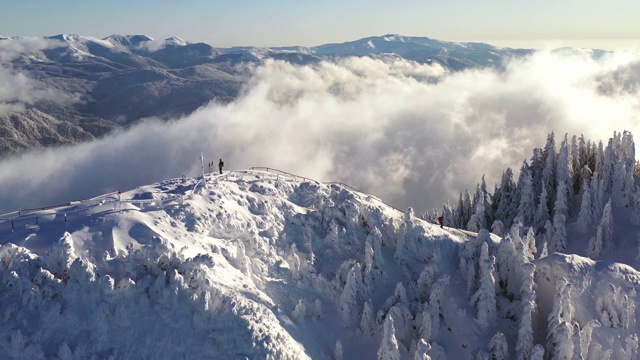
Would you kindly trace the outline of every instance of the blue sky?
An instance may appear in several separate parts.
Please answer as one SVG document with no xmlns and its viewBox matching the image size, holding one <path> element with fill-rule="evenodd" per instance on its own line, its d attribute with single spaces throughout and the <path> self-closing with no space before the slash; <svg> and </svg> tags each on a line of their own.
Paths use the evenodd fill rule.
<svg viewBox="0 0 640 360">
<path fill-rule="evenodd" d="M 464 1 L 404 0 L 398 3 L 376 0 L 337 1 L 283 0 L 266 1 L 244 0 L 223 1 L 111 0 L 98 1 L 76 0 L 0 0 L 0 36 L 42 36 L 63 33 L 76 34 L 101 38 L 113 34 L 144 34 L 158 38 L 177 36 L 192 42 L 205 42 L 221 47 L 240 45 L 269 46 L 301 45 L 309 46 L 354 40 L 365 37 L 392 33 L 413 36 L 426 36 L 442 40 L 461 41 L 483 41 L 502 46 L 523 47 L 538 47 L 564 45 L 605 48 L 640 47 L 640 27 L 637 22 L 640 6 L 638 0 L 553 0 L 500 0 Z"/>
</svg>

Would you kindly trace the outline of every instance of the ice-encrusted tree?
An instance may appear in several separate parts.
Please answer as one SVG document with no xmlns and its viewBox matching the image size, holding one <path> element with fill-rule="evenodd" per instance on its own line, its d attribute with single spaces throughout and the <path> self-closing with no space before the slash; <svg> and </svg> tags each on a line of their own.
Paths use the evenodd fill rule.
<svg viewBox="0 0 640 360">
<path fill-rule="evenodd" d="M 553 231 L 549 245 L 549 251 L 554 252 L 564 252 L 567 248 L 567 244 L 566 219 L 565 215 L 559 213 L 554 216 L 553 227 Z"/>
<path fill-rule="evenodd" d="M 534 231 L 532 227 L 530 227 L 527 232 L 524 238 L 522 239 L 523 243 L 525 258 L 526 261 L 529 262 L 533 261 L 535 258 L 535 254 L 537 253 L 537 249 L 535 235 Z"/>
<path fill-rule="evenodd" d="M 369 292 L 373 291 L 373 288 L 376 281 L 384 279 L 384 275 L 383 271 L 384 265 L 384 261 L 382 253 L 382 235 L 380 231 L 377 227 L 374 227 L 367 237 L 365 244 L 364 275 L 363 274 L 364 281 L 367 286 Z"/>
<path fill-rule="evenodd" d="M 492 221 L 491 206 L 488 201 L 488 196 L 486 188 L 486 184 L 483 175 L 482 181 L 482 185 L 478 185 L 476 190 L 475 199 L 476 199 L 474 211 L 467 225 L 468 230 L 477 232 L 481 229 L 487 229 Z"/>
<path fill-rule="evenodd" d="M 531 226 L 533 222 L 534 218 L 535 211 L 534 192 L 532 181 L 531 172 L 528 170 L 524 178 L 524 183 L 522 189 L 520 189 L 520 200 L 517 211 L 517 215 L 523 222 L 524 226 Z"/>
<path fill-rule="evenodd" d="M 494 219 L 499 220 L 506 224 L 510 222 L 511 218 L 515 213 L 514 204 L 514 198 L 516 190 L 516 185 L 513 179 L 513 172 L 511 168 L 507 168 L 503 173 L 500 185 L 494 192 L 492 199 L 492 204 Z"/>
<path fill-rule="evenodd" d="M 589 183 L 585 180 L 582 185 L 581 191 L 582 195 L 581 204 L 578 216 L 575 225 L 576 230 L 582 233 L 586 233 L 591 225 L 593 219 L 591 199 L 591 192 L 589 187 Z"/>
<path fill-rule="evenodd" d="M 584 360 L 580 327 L 578 323 L 574 323 L 573 328 L 573 354 L 571 360 Z"/>
<path fill-rule="evenodd" d="M 614 206 L 619 207 L 625 207 L 629 205 L 629 198 L 631 194 L 629 192 L 630 189 L 627 185 L 627 173 L 624 162 L 618 161 L 614 166 L 614 170 L 612 182 L 611 198 Z"/>
<path fill-rule="evenodd" d="M 593 330 L 601 326 L 601 324 L 598 320 L 592 319 L 586 323 L 581 331 L 581 348 L 583 349 L 583 353 L 587 359 L 590 358 L 590 348 Z"/>
<path fill-rule="evenodd" d="M 367 296 L 366 286 L 362 278 L 362 267 L 360 263 L 355 263 L 350 270 L 348 274 L 346 283 L 340 297 L 340 306 L 342 318 L 348 326 L 357 326 L 359 323 L 362 303 Z"/>
<path fill-rule="evenodd" d="M 538 198 L 538 205 L 535 213 L 534 218 L 533 226 L 537 232 L 544 228 L 546 221 L 549 220 L 548 197 L 546 187 L 543 183 L 542 187 L 541 192 Z"/>
<path fill-rule="evenodd" d="M 611 201 L 609 200 L 604 208 L 600 222 L 597 228 L 596 234 L 589 242 L 587 252 L 589 256 L 596 257 L 608 252 L 613 248 L 613 223 L 611 207 Z"/>
<path fill-rule="evenodd" d="M 556 182 L 558 185 L 563 184 L 564 186 L 565 196 L 570 199 L 572 198 L 574 193 L 573 188 L 573 179 L 572 181 L 573 174 L 572 163 L 569 146 L 567 138 L 567 134 L 566 133 L 563 141 L 562 141 L 557 158 L 556 169 Z"/>
<path fill-rule="evenodd" d="M 394 321 L 392 317 L 388 316 L 385 320 L 383 328 L 383 334 L 379 349 L 377 355 L 378 360 L 400 360 L 400 354 L 399 345 L 396 339 Z"/>
<path fill-rule="evenodd" d="M 530 360 L 543 360 L 544 354 L 545 351 L 543 346 L 540 344 L 538 344 L 533 347 L 533 348 Z"/>
<path fill-rule="evenodd" d="M 360 321 L 360 329 L 363 335 L 371 336 L 375 327 L 375 319 L 372 308 L 370 300 L 366 300 L 363 307 L 363 310 Z"/>
<path fill-rule="evenodd" d="M 572 359 L 573 353 L 573 343 L 572 328 L 570 324 L 563 320 L 555 327 L 555 332 L 552 341 L 553 346 L 550 352 L 552 359 L 565 359 L 569 360 Z"/>
<path fill-rule="evenodd" d="M 625 340 L 625 349 L 624 353 L 625 359 L 623 360 L 634 360 L 638 359 L 639 351 L 638 335 L 636 334 L 628 334 Z"/>
<path fill-rule="evenodd" d="M 524 262 L 517 250 L 511 235 L 507 235 L 500 243 L 498 246 L 496 264 L 497 275 L 496 280 L 501 290 L 508 294 L 515 295 L 519 291 L 520 275 L 520 265 Z M 482 283 L 482 273 L 480 273 L 480 278 L 479 283 Z M 482 260 L 480 260 L 480 266 L 482 266 Z M 520 243 L 519 245 L 520 249 L 522 246 Z"/>
<path fill-rule="evenodd" d="M 572 329 L 570 325 L 573 319 L 573 309 L 571 303 L 571 299 L 570 295 L 572 286 L 565 278 L 559 278 L 556 282 L 556 292 L 554 297 L 552 309 L 548 317 L 547 340 L 547 350 L 549 354 L 553 354 L 554 358 L 563 358 L 558 356 L 566 356 L 569 360 L 573 352 L 573 348 L 571 336 Z"/>
<path fill-rule="evenodd" d="M 449 276 L 445 275 L 437 280 L 432 287 L 432 289 L 429 300 L 429 307 L 431 311 L 432 327 L 432 333 L 437 333 L 439 330 L 441 318 L 443 318 L 442 305 L 445 300 L 445 288 L 449 281 Z M 432 347 L 436 345 L 432 343 Z"/>
<path fill-rule="evenodd" d="M 535 303 L 534 282 L 535 265 L 532 263 L 523 264 L 523 280 L 521 288 L 520 298 L 521 310 L 518 331 L 518 336 L 516 346 L 516 360 L 526 360 L 530 359 L 532 350 L 534 345 L 533 330 L 533 322 L 532 318 L 536 307 Z"/>
<path fill-rule="evenodd" d="M 542 175 L 541 182 L 546 186 L 547 190 L 550 194 L 553 194 L 555 190 L 555 181 L 556 161 L 557 163 L 555 148 L 555 135 L 553 132 L 547 135 L 547 141 L 544 149 L 542 153 L 542 159 L 544 162 L 544 167 L 542 171 Z"/>
<path fill-rule="evenodd" d="M 482 244 L 481 253 L 479 264 L 480 280 L 480 285 L 478 289 L 471 299 L 471 304 L 476 306 L 477 310 L 477 321 L 481 329 L 486 332 L 495 325 L 497 317 L 495 286 L 495 257 L 489 255 L 488 246 L 486 242 Z"/>
<path fill-rule="evenodd" d="M 414 355 L 414 360 L 431 360 L 431 358 L 428 354 L 428 352 L 431 348 L 431 347 L 428 342 L 427 343 L 424 339 L 420 339 L 416 347 L 416 349 Z"/>
<path fill-rule="evenodd" d="M 509 355 L 508 346 L 506 338 L 504 334 L 498 331 L 492 338 L 489 343 L 489 350 L 491 354 L 491 360 L 509 360 Z"/>
</svg>

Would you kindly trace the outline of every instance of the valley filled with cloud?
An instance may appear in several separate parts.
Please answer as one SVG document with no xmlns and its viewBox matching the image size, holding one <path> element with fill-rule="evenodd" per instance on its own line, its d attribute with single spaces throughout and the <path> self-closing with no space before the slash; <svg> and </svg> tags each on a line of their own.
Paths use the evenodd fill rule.
<svg viewBox="0 0 640 360">
<path fill-rule="evenodd" d="M 350 58 L 304 66 L 271 59 L 251 69 L 251 78 L 236 101 L 224 104 L 213 102 L 184 117 L 171 120 L 148 119 L 126 130 L 119 131 L 99 140 L 70 147 L 37 150 L 0 162 L 0 186 L 4 192 L 0 212 L 50 205 L 88 197 L 119 189 L 123 190 L 182 175 L 197 176 L 200 170 L 199 153 L 204 153 L 205 163 L 223 158 L 226 164 L 225 170 L 246 169 L 252 166 L 267 166 L 323 181 L 342 181 L 399 208 L 411 206 L 419 212 L 439 206 L 448 199 L 455 202 L 461 189 L 474 188 L 484 173 L 490 190 L 506 167 L 512 167 L 516 173 L 523 161 L 530 158 L 532 147 L 544 147 L 547 132 L 555 132 L 558 144 L 566 133 L 605 142 L 616 131 L 635 131 L 640 123 L 639 114 L 640 53 L 620 51 L 594 56 L 592 50 L 538 51 L 529 57 L 511 61 L 503 71 L 491 69 L 448 72 L 439 65 L 426 65 L 400 59 L 383 61 L 370 58 Z M 34 88 L 25 75 L 6 68 L 0 69 L 0 97 L 0 111 L 19 110 L 30 103 L 32 97 L 50 96 Z"/>
</svg>

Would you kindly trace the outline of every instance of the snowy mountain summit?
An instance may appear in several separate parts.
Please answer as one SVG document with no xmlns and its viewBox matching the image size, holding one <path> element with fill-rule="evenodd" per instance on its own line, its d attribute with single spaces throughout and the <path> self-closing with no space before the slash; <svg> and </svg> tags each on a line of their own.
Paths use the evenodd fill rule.
<svg viewBox="0 0 640 360">
<path fill-rule="evenodd" d="M 34 209 L 0 217 L 0 336 L 0 358 L 125 359 L 147 358 L 166 359 L 490 359 L 542 359 L 542 354 L 580 354 L 585 359 L 635 359 L 638 355 L 636 289 L 640 284 L 639 273 L 629 266 L 557 253 L 542 257 L 532 244 L 531 234 L 514 231 L 503 240 L 485 230 L 475 233 L 436 225 L 417 218 L 411 209 L 401 213 L 373 197 L 339 184 L 326 184 L 280 172 L 251 170 L 206 176 L 206 183 L 198 179 L 176 179 L 48 209 Z"/>
</svg>

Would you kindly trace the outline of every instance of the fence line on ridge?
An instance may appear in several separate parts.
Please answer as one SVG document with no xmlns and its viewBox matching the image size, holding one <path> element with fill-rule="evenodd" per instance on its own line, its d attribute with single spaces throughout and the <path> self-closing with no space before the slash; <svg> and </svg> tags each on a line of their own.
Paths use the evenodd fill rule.
<svg viewBox="0 0 640 360">
<path fill-rule="evenodd" d="M 184 199 L 191 196 L 197 192 L 199 186 L 202 188 L 206 187 L 207 181 L 200 176 L 194 186 L 183 195 L 177 195 L 169 196 L 163 199 L 120 199 L 121 191 L 116 191 L 100 195 L 92 198 L 81 200 L 76 200 L 61 204 L 19 210 L 3 214 L 0 214 L 0 223 L 11 221 L 12 229 L 15 229 L 15 223 L 19 220 L 34 220 L 37 225 L 40 219 L 48 216 L 63 215 L 65 223 L 67 220 L 67 215 L 83 212 L 88 208 L 67 211 L 60 214 L 56 212 L 46 212 L 49 210 L 71 207 L 83 203 L 89 203 L 93 201 L 99 201 L 93 206 L 106 206 L 114 203 L 114 211 L 118 210 L 122 210 L 121 203 L 129 203 L 135 206 L 142 207 L 146 205 L 162 207 L 166 203 L 174 202 L 183 203 Z M 377 198 L 366 194 L 360 190 L 342 182 L 320 182 L 310 178 L 297 175 L 284 171 L 268 167 L 252 167 L 248 170 L 255 171 L 263 171 L 276 173 L 291 177 L 295 180 L 308 181 L 312 181 L 328 185 L 336 185 L 359 193 L 375 199 L 381 203 L 402 213 L 405 212 Z M 214 170 L 205 174 L 213 178 L 228 180 L 230 171 L 225 172 L 221 175 L 215 174 Z M 118 194 L 118 199 L 107 199 L 107 197 Z"/>
</svg>

